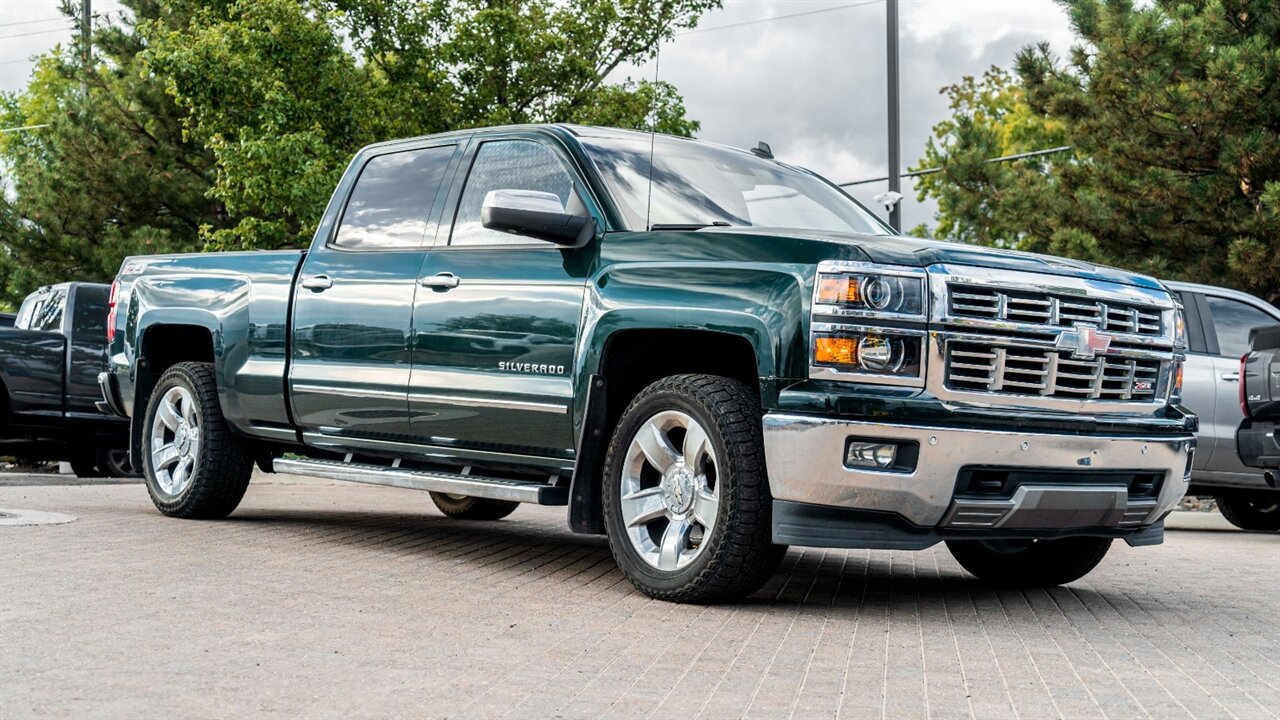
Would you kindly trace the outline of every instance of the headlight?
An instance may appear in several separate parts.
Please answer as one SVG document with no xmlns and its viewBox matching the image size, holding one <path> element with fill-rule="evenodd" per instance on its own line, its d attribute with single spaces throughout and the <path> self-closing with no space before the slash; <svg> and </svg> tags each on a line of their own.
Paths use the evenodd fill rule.
<svg viewBox="0 0 1280 720">
<path fill-rule="evenodd" d="M 821 324 L 814 325 L 812 354 L 812 367 L 834 379 L 856 379 L 861 381 L 911 385 L 923 380 L 922 360 L 924 332 L 903 329 Z"/>
<path fill-rule="evenodd" d="M 856 270 L 832 272 L 823 267 L 817 278 L 814 299 L 814 314 L 855 315 L 871 317 L 910 317 L 923 319 L 926 311 L 924 272 L 911 269 L 880 269 L 864 271 Z M 838 265 L 833 265 L 833 269 L 839 269 Z"/>
</svg>

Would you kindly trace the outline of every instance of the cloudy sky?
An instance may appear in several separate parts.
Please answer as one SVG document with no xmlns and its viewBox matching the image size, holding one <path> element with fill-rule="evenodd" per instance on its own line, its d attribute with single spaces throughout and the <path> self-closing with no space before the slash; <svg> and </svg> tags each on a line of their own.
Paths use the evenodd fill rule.
<svg viewBox="0 0 1280 720">
<path fill-rule="evenodd" d="M 762 139 L 770 143 L 778 158 L 809 167 L 839 182 L 883 176 L 887 170 L 884 0 L 726 0 L 724 9 L 704 15 L 697 30 L 682 34 L 662 47 L 658 76 L 677 85 L 692 116 L 702 122 L 701 138 L 749 148 Z M 947 116 L 946 99 L 937 91 L 967 75 L 978 75 L 992 65 L 1010 66 L 1019 47 L 1046 39 L 1058 54 L 1065 54 L 1073 40 L 1064 12 L 1051 0 L 901 0 L 900 29 L 903 170 L 919 158 L 932 125 Z M 0 91 L 21 90 L 32 67 L 26 59 L 72 37 L 67 22 L 58 15 L 57 0 L 0 0 Z M 932 206 L 918 204 L 910 190 L 904 204 L 904 228 L 932 220 Z M 620 69 L 616 78 L 654 78 L 653 63 Z M 852 189 L 865 202 L 886 187 L 883 182 Z M 95 14 L 119 11 L 118 2 L 93 0 Z"/>
</svg>

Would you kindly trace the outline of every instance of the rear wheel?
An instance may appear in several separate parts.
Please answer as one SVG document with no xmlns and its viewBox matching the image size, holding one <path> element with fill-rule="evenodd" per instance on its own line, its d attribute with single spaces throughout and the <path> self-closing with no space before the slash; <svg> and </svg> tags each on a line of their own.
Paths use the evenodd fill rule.
<svg viewBox="0 0 1280 720">
<path fill-rule="evenodd" d="M 616 426 L 608 451 L 602 496 L 609 543 L 621 570 L 638 589 L 655 598 L 678 602 L 713 602 L 743 598 L 753 593 L 773 574 L 787 549 L 771 543 L 771 499 L 767 483 L 758 397 L 746 384 L 726 378 L 704 375 L 678 375 L 655 382 L 634 399 Z"/>
<path fill-rule="evenodd" d="M 1280 531 L 1280 493 L 1270 493 L 1258 492 L 1216 497 L 1217 504 L 1221 513 L 1230 523 L 1242 529 L 1254 531 Z"/>
<path fill-rule="evenodd" d="M 248 443 L 232 433 L 222 414 L 219 402 L 214 367 L 208 363 L 184 362 L 170 367 L 156 384 L 145 414 L 143 460 L 145 481 L 154 504 L 165 515 L 184 518 L 219 518 L 230 514 L 242 499 L 252 473 L 253 457 Z"/>
<path fill-rule="evenodd" d="M 1100 563 L 1110 548 L 1112 540 L 1107 538 L 1076 537 L 1050 540 L 961 541 L 948 541 L 946 546 L 962 567 L 983 581 L 998 585 L 1014 587 L 1046 587 L 1066 584 L 1084 577 Z"/>
<path fill-rule="evenodd" d="M 431 497 L 438 509 L 448 517 L 459 519 L 489 521 L 502 519 L 513 513 L 520 503 L 516 502 L 484 498 L 479 498 L 451 493 L 431 492 Z"/>
</svg>

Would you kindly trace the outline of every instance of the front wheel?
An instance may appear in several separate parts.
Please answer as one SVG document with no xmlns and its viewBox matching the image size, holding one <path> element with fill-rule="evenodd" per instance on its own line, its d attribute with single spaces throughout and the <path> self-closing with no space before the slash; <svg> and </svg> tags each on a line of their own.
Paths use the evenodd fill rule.
<svg viewBox="0 0 1280 720">
<path fill-rule="evenodd" d="M 214 367 L 208 363 L 184 362 L 170 367 L 157 382 L 146 411 L 144 425 L 143 469 L 146 485 L 155 506 L 166 515 L 184 518 L 220 518 L 229 514 L 237 507 L 247 488 L 253 468 L 253 456 L 246 442 L 232 433 L 222 414 L 219 402 Z"/>
<path fill-rule="evenodd" d="M 1104 558 L 1112 542 L 1110 538 L 1075 537 L 1051 540 L 947 541 L 948 549 L 963 568 L 985 582 L 1002 586 L 1030 588 L 1055 586 L 1070 583 L 1083 577 L 1093 570 Z"/>
<path fill-rule="evenodd" d="M 678 602 L 713 602 L 744 598 L 759 588 L 775 571 L 787 548 L 771 544 L 771 497 L 768 489 L 758 397 L 746 384 L 726 378 L 706 375 L 682 375 L 665 378 L 649 386 L 632 401 L 615 428 L 607 454 L 602 500 L 610 548 L 624 575 L 643 592 L 655 598 Z"/>
<path fill-rule="evenodd" d="M 1280 493 L 1271 493 L 1259 492 L 1217 497 L 1216 499 L 1219 510 L 1226 520 L 1241 529 L 1255 531 L 1280 531 Z"/>
</svg>

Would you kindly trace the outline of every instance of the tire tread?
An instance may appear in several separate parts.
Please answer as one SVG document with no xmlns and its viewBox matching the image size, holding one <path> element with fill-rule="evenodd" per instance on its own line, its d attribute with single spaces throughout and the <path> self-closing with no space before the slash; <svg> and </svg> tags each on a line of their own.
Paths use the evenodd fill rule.
<svg viewBox="0 0 1280 720">
<path fill-rule="evenodd" d="M 708 410 L 716 422 L 709 431 L 719 433 L 727 452 L 721 464 L 729 470 L 720 474 L 720 478 L 731 477 L 733 482 L 720 484 L 721 491 L 729 493 L 721 517 L 726 523 L 723 541 L 710 549 L 712 554 L 699 573 L 676 590 L 666 590 L 654 587 L 629 567 L 630 561 L 619 549 L 625 538 L 610 538 L 613 554 L 624 575 L 643 592 L 657 599 L 685 603 L 715 603 L 745 598 L 760 588 L 775 572 L 787 548 L 772 543 L 772 498 L 769 491 L 763 443 L 760 404 L 757 393 L 740 381 L 725 377 L 701 374 L 684 374 L 666 377 L 650 385 L 632 400 L 622 417 L 627 418 L 653 396 L 664 393 L 684 395 Z M 630 439 L 615 429 L 608 450 L 605 467 L 610 470 Z M 611 498 L 616 489 L 610 472 L 606 474 L 605 516 L 614 514 Z"/>
<path fill-rule="evenodd" d="M 193 519 L 212 519 L 225 517 L 235 510 L 242 499 L 251 478 L 254 460 L 250 444 L 234 433 L 222 414 L 215 369 L 211 363 L 183 362 L 170 366 L 157 382 L 145 416 L 148 428 L 143 433 L 149 432 L 155 399 L 177 379 L 181 379 L 193 391 L 200 412 L 201 454 L 193 470 L 195 474 L 188 492 L 173 500 L 167 500 L 157 492 L 151 479 L 150 454 L 144 447 L 143 457 L 148 490 L 156 507 L 169 516 Z"/>
</svg>

